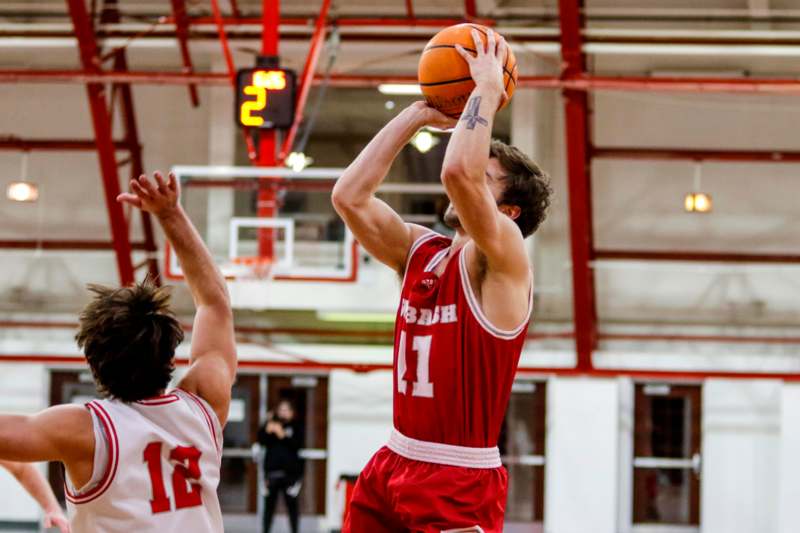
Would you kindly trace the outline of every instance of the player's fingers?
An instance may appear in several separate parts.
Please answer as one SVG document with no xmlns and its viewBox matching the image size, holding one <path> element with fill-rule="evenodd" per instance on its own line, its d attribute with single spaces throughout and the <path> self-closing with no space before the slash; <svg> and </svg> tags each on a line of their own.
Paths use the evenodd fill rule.
<svg viewBox="0 0 800 533">
<path fill-rule="evenodd" d="M 150 180 L 145 177 L 141 177 L 138 181 L 139 186 L 147 192 L 151 196 L 155 196 L 157 192 L 156 188 Z"/>
<path fill-rule="evenodd" d="M 148 192 L 142 186 L 140 181 L 136 180 L 132 180 L 130 184 L 131 191 L 139 198 L 149 198 L 150 196 Z"/>
<path fill-rule="evenodd" d="M 496 55 L 497 46 L 496 33 L 492 30 L 487 31 L 487 54 Z"/>
<path fill-rule="evenodd" d="M 155 172 L 154 175 L 155 180 L 157 184 L 158 191 L 162 193 L 166 193 L 167 191 L 167 187 L 164 179 L 160 172 Z"/>
<path fill-rule="evenodd" d="M 177 192 L 178 188 L 178 183 L 176 175 L 172 172 L 170 172 L 168 176 L 168 188 L 174 192 Z"/>
<path fill-rule="evenodd" d="M 122 193 L 117 196 L 117 201 L 121 203 L 125 203 L 140 208 L 142 207 L 141 198 L 140 198 L 134 194 L 130 193 Z"/>
<path fill-rule="evenodd" d="M 504 37 L 500 36 L 497 45 L 495 53 L 496 58 L 504 62 L 508 45 Z"/>
<path fill-rule="evenodd" d="M 466 60 L 468 64 L 473 60 L 473 56 L 462 46 L 460 44 L 456 44 L 455 46 L 455 50 Z"/>
<path fill-rule="evenodd" d="M 472 29 L 471 32 L 477 55 L 479 56 L 484 55 L 485 51 L 485 46 L 482 40 L 481 40 L 479 32 L 475 29 Z"/>
</svg>

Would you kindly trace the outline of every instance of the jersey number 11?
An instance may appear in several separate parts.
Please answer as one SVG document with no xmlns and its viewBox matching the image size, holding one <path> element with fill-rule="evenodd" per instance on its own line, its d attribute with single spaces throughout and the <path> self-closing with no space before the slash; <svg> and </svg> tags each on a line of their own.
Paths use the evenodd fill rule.
<svg viewBox="0 0 800 533">
<path fill-rule="evenodd" d="M 413 383 L 412 396 L 433 398 L 433 383 L 430 382 L 430 356 L 432 336 L 416 336 L 412 337 L 411 349 L 417 352 L 416 379 Z M 398 391 L 402 394 L 407 394 L 407 383 L 404 379 L 407 367 L 406 355 L 407 351 L 407 336 L 405 331 L 401 331 L 399 343 L 397 373 Z"/>
</svg>

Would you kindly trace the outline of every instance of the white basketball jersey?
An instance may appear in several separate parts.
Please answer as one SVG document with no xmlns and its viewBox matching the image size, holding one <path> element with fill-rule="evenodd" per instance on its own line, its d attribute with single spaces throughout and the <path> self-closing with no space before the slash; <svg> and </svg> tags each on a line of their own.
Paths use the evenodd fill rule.
<svg viewBox="0 0 800 533">
<path fill-rule="evenodd" d="M 73 533 L 111 533 L 152 532 L 167 533 L 224 532 L 223 523 L 217 492 L 221 465 L 222 433 L 217 416 L 201 398 L 176 388 L 168 394 L 140 402 L 126 403 L 114 400 L 95 400 L 85 405 L 102 431 L 102 439 L 97 438 L 93 479 L 91 484 L 77 493 L 67 481 L 67 497 Z"/>
</svg>

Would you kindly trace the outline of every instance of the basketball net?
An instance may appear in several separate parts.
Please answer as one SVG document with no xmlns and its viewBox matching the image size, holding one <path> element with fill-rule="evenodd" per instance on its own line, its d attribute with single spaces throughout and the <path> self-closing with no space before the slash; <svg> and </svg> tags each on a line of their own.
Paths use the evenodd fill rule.
<svg viewBox="0 0 800 533">
<path fill-rule="evenodd" d="M 272 280 L 274 275 L 274 262 L 273 258 L 253 256 L 234 257 L 231 261 L 235 277 L 239 279 L 267 281 Z"/>
</svg>

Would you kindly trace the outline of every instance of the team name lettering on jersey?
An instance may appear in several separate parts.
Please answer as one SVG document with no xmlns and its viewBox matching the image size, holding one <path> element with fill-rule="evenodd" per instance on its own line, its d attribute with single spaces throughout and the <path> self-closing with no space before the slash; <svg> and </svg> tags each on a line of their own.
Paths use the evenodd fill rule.
<svg viewBox="0 0 800 533">
<path fill-rule="evenodd" d="M 429 325 L 440 324 L 453 323 L 457 322 L 457 311 L 456 304 L 452 304 L 441 306 L 435 306 L 434 309 L 418 309 L 410 305 L 407 299 L 402 300 L 401 314 L 404 318 L 407 324 Z"/>
</svg>

